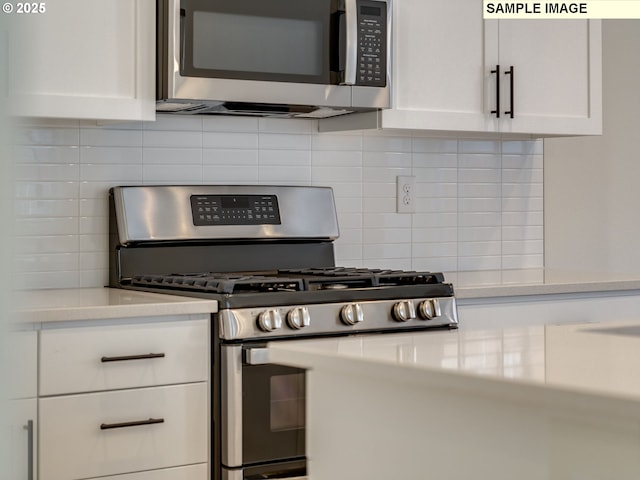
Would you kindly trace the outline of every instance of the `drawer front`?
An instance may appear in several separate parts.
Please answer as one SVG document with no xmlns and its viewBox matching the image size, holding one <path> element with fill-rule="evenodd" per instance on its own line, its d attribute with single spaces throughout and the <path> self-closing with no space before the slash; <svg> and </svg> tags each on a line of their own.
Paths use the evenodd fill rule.
<svg viewBox="0 0 640 480">
<path fill-rule="evenodd" d="M 155 470 L 130 474 L 119 475 L 115 476 L 101 477 L 100 480 L 208 480 L 208 464 L 199 464 L 197 465 L 191 465 L 183 467 Z"/>
<path fill-rule="evenodd" d="M 209 449 L 208 384 L 203 382 L 193 384 L 45 398 L 39 400 L 39 462 L 40 480 L 69 480 L 127 473 L 207 462 Z"/>
<path fill-rule="evenodd" d="M 206 381 L 208 377 L 209 341 L 209 317 L 198 320 L 143 324 L 55 329 L 41 331 L 40 346 L 40 396 L 98 391 L 127 388 L 175 384 L 190 382 Z"/>
</svg>

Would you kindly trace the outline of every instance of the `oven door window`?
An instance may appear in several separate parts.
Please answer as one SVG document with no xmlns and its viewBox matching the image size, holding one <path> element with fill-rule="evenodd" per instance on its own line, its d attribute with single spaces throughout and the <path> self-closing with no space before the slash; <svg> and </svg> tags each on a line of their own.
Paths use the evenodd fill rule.
<svg viewBox="0 0 640 480">
<path fill-rule="evenodd" d="M 270 460 L 300 457 L 305 456 L 305 374 L 303 370 L 277 365 L 243 365 L 243 396 L 243 463 L 249 463 Z"/>
<path fill-rule="evenodd" d="M 226 0 L 222 1 L 200 0 L 181 0 L 181 75 L 197 77 L 329 84 L 331 77 L 331 51 L 339 40 L 332 25 L 337 23 L 337 0 Z"/>
</svg>

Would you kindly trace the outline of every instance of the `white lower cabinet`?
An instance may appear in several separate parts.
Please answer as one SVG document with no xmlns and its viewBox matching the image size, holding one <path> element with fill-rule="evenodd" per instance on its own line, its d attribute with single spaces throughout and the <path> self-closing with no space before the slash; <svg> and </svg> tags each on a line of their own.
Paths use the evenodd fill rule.
<svg viewBox="0 0 640 480">
<path fill-rule="evenodd" d="M 201 382 L 195 384 L 54 397 L 41 399 L 39 403 L 40 414 L 41 480 L 57 480 L 80 479 L 153 469 L 207 462 L 208 428 L 203 414 L 207 411 L 207 383 Z"/>
<path fill-rule="evenodd" d="M 48 326 L 40 331 L 38 417 L 39 480 L 74 480 L 98 478 L 125 480 L 208 480 L 210 442 L 209 357 L 209 315 L 194 318 L 175 317 L 141 322 L 121 320 L 116 324 L 92 326 L 86 322 L 77 327 L 68 322 L 60 327 Z"/>
<path fill-rule="evenodd" d="M 11 400 L 8 405 L 8 414 L 9 422 L 8 427 L 7 451 L 4 455 L 9 462 L 1 470 L 7 474 L 9 479 L 24 480 L 34 480 L 38 478 L 37 449 L 37 444 L 36 440 L 38 431 L 37 402 L 35 398 Z"/>
</svg>

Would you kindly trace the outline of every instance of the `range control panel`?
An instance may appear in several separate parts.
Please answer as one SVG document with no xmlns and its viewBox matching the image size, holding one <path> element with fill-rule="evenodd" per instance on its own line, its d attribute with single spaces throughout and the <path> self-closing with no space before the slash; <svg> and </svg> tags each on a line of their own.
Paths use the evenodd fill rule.
<svg viewBox="0 0 640 480">
<path fill-rule="evenodd" d="M 359 0 L 358 5 L 358 39 L 357 72 L 356 85 L 384 87 L 386 83 L 387 45 L 387 4 L 383 2 L 367 0 Z"/>
<path fill-rule="evenodd" d="M 194 226 L 227 225 L 250 225 L 281 224 L 278 202 L 276 195 L 191 195 L 191 206 Z"/>
</svg>

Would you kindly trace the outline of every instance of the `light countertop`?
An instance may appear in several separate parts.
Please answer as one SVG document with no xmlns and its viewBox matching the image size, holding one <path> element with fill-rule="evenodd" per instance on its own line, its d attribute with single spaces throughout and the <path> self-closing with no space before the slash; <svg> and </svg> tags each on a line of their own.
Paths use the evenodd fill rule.
<svg viewBox="0 0 640 480">
<path fill-rule="evenodd" d="M 624 412 L 640 419 L 640 320 L 632 323 L 621 323 L 539 326 L 485 330 L 464 330 L 438 331 L 409 334 L 397 334 L 272 343 L 269 347 L 271 361 L 297 366 L 352 372 L 359 375 L 375 376 L 383 382 L 386 377 L 422 385 L 439 385 L 471 394 L 494 395 L 533 402 L 557 403 L 571 409 L 583 407 L 611 412 Z"/>
<path fill-rule="evenodd" d="M 195 314 L 208 313 L 217 311 L 217 301 L 177 296 L 110 288 L 81 288 L 79 289 L 56 289 L 25 291 L 16 292 L 15 301 L 18 321 L 36 323 L 61 321 L 92 320 L 131 317 L 142 317 L 160 315 Z"/>
<path fill-rule="evenodd" d="M 520 270 L 510 270 L 445 273 L 445 280 L 453 285 L 457 299 L 470 299 L 515 296 L 561 294 L 604 292 L 614 292 L 640 290 L 640 274 L 589 272 L 572 271 L 553 269 L 524 269 Z"/>
</svg>

